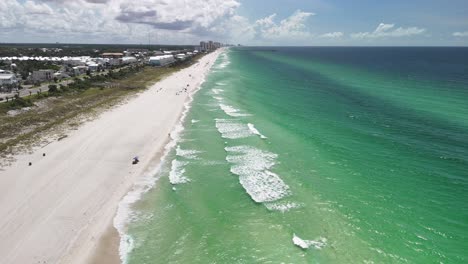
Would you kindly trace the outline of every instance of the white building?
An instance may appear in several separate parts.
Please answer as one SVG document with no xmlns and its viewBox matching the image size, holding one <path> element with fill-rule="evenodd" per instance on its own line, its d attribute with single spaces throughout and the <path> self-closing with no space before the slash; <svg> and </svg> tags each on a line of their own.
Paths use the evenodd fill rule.
<svg viewBox="0 0 468 264">
<path fill-rule="evenodd" d="M 7 71 L 3 71 L 3 69 L 0 73 L 0 87 L 7 85 L 17 85 L 18 81 L 15 74 Z"/>
<path fill-rule="evenodd" d="M 54 73 L 54 78 L 56 78 L 60 80 L 61 79 L 67 78 L 71 77 L 67 74 L 59 71 L 59 72 Z"/>
<path fill-rule="evenodd" d="M 87 62 L 86 65 L 90 71 L 94 72 L 98 70 L 99 68 L 99 64 L 97 64 L 93 62 Z"/>
<path fill-rule="evenodd" d="M 181 53 L 178 54 L 174 57 L 178 60 L 182 60 L 182 61 L 186 59 L 187 56 L 185 54 Z"/>
<path fill-rule="evenodd" d="M 174 62 L 175 62 L 174 56 L 172 55 L 160 55 L 162 56 L 158 56 L 150 57 L 148 62 L 150 65 L 157 66 L 165 66 Z"/>
<path fill-rule="evenodd" d="M 128 57 L 123 57 L 121 62 L 123 65 L 132 64 L 138 62 L 138 61 L 135 57 L 127 56 Z"/>
</svg>

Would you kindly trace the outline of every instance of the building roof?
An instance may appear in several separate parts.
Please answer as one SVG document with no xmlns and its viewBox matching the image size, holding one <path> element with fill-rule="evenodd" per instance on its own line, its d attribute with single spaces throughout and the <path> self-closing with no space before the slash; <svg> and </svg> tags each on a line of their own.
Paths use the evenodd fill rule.
<svg viewBox="0 0 468 264">
<path fill-rule="evenodd" d="M 34 72 L 56 72 L 54 70 L 50 69 L 39 69 L 41 70 L 33 71 Z"/>
<path fill-rule="evenodd" d="M 102 56 L 124 56 L 124 54 L 122 53 L 103 53 Z"/>
<path fill-rule="evenodd" d="M 5 80 L 14 78 L 16 76 L 13 74 L 2 74 L 1 76 L 0 74 L 0 79 Z"/>
<path fill-rule="evenodd" d="M 159 60 L 169 58 L 173 58 L 173 55 L 161 55 L 159 56 L 154 56 L 149 58 L 150 62 L 152 60 Z"/>
</svg>

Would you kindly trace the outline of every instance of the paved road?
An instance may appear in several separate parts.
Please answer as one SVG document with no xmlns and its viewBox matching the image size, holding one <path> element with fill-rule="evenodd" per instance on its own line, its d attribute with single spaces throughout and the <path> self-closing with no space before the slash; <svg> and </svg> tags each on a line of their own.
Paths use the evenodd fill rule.
<svg viewBox="0 0 468 264">
<path fill-rule="evenodd" d="M 40 91 L 45 92 L 49 90 L 48 86 L 51 84 L 54 84 L 58 86 L 61 84 L 66 85 L 68 85 L 74 82 L 72 78 L 65 80 L 61 81 L 63 82 L 53 83 L 47 83 L 43 84 L 38 87 L 24 86 L 23 85 L 24 89 L 16 91 L 9 93 L 0 93 L 0 98 L 4 98 L 5 99 L 6 97 L 11 98 L 15 96 L 19 91 L 19 97 L 23 97 L 36 94 Z M 94 75 L 100 75 L 107 74 L 109 70 L 105 70 L 105 71 L 97 73 L 92 74 Z M 114 69 L 114 71 L 119 71 L 127 67 L 121 67 L 123 68 Z M 79 76 L 77 77 L 82 79 L 85 76 L 83 75 Z M 5 100 L 1 101 L 0 102 L 0 103 L 5 102 L 7 101 Z"/>
<path fill-rule="evenodd" d="M 40 91 L 45 92 L 49 90 L 48 86 L 53 83 L 45 83 L 47 84 L 43 84 L 38 87 L 23 88 L 23 89 L 9 93 L 0 93 L 0 98 L 4 98 L 5 99 L 6 97 L 10 98 L 14 97 L 18 92 L 21 98 L 22 97 L 23 97 L 36 94 Z M 57 86 L 61 84 L 66 85 L 67 85 L 73 82 L 73 80 L 69 79 L 71 80 L 65 80 L 56 84 Z M 6 100 L 2 100 L 4 101 L 0 101 L 0 103 L 2 102 L 6 102 Z"/>
</svg>

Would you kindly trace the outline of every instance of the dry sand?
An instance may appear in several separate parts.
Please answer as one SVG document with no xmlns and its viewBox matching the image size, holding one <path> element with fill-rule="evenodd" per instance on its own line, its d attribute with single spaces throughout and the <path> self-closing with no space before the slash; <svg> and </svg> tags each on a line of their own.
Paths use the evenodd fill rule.
<svg viewBox="0 0 468 264">
<path fill-rule="evenodd" d="M 19 155 L 13 164 L 0 173 L 0 263 L 104 263 L 112 263 L 119 262 L 117 249 L 118 243 L 118 235 L 112 224 L 119 202 L 137 180 L 151 167 L 158 163 L 168 141 L 168 135 L 179 121 L 180 116 L 184 109 L 184 104 L 200 84 L 221 51 L 203 56 L 199 63 L 169 76 L 127 103 L 106 112 L 95 120 L 83 125 L 63 140 L 54 142 L 29 154 Z M 131 164 L 133 156 L 139 156 L 141 162 L 135 166 Z M 179 92 L 189 84 L 188 92 Z"/>
</svg>

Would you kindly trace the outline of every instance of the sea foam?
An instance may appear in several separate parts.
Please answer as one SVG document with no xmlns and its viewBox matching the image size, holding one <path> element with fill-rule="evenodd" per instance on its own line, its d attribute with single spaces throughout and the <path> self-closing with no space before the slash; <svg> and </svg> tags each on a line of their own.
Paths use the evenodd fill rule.
<svg viewBox="0 0 468 264">
<path fill-rule="evenodd" d="M 223 69 L 227 67 L 230 63 L 227 59 L 226 61 L 221 62 L 217 67 L 217 69 Z"/>
<path fill-rule="evenodd" d="M 242 186 L 254 201 L 259 203 L 276 201 L 290 194 L 289 186 L 285 184 L 281 178 L 276 174 L 268 170 L 274 166 L 277 155 L 271 152 L 265 151 L 249 146 L 237 146 L 235 147 L 226 147 L 225 149 L 228 153 L 226 160 L 233 165 L 231 167 L 231 172 L 239 176 L 239 180 Z"/>
<path fill-rule="evenodd" d="M 216 121 L 216 127 L 217 129 L 221 134 L 223 138 L 232 139 L 236 139 L 249 137 L 253 135 L 253 134 L 250 130 L 247 125 L 242 123 L 235 120 L 225 119 L 215 119 Z"/>
<path fill-rule="evenodd" d="M 181 149 L 179 144 L 176 149 L 176 155 L 187 159 L 198 159 L 197 154 L 202 153 L 202 151 L 187 149 Z"/>
<path fill-rule="evenodd" d="M 212 92 L 217 95 L 223 92 L 225 90 L 221 89 L 212 89 Z"/>
<path fill-rule="evenodd" d="M 262 134 L 257 130 L 253 124 L 249 123 L 248 122 L 248 127 L 252 133 L 257 135 L 261 137 L 260 138 L 264 139 L 268 138 Z"/>
<path fill-rule="evenodd" d="M 241 113 L 240 110 L 228 105 L 220 103 L 219 105 L 222 110 L 228 115 L 234 117 L 250 116 L 249 114 Z"/>
<path fill-rule="evenodd" d="M 184 176 L 185 170 L 185 166 L 189 163 L 184 161 L 180 161 L 176 159 L 174 159 L 171 164 L 171 170 L 169 174 L 169 179 L 171 184 L 175 185 L 189 182 L 190 180 L 186 177 Z"/>
<path fill-rule="evenodd" d="M 273 211 L 279 211 L 283 213 L 284 213 L 292 209 L 300 208 L 301 206 L 300 204 L 293 202 L 273 202 L 269 203 L 264 203 L 268 210 Z"/>
<path fill-rule="evenodd" d="M 312 246 L 317 249 L 321 249 L 326 246 L 326 238 L 324 238 L 320 237 L 319 239 L 315 240 L 304 240 L 299 237 L 295 234 L 293 234 L 293 236 L 292 240 L 293 244 L 303 249 L 307 249 Z"/>
<path fill-rule="evenodd" d="M 230 63 L 229 56 L 228 58 L 227 54 L 223 54 L 221 57 L 221 63 L 215 68 L 219 69 L 223 69 L 227 67 Z"/>
</svg>

